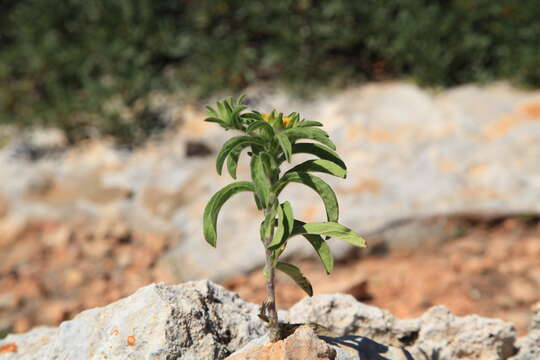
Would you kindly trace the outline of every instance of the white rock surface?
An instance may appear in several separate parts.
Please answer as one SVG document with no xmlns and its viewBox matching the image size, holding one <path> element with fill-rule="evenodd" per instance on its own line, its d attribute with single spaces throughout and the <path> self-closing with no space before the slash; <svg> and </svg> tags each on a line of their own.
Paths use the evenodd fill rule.
<svg viewBox="0 0 540 360">
<path fill-rule="evenodd" d="M 243 302 L 237 295 L 207 281 L 196 281 L 174 286 L 159 284 L 146 286 L 131 296 L 101 308 L 92 309 L 81 313 L 72 320 L 62 323 L 59 328 L 37 328 L 25 334 L 11 335 L 0 341 L 0 349 L 10 344 L 16 345 L 17 352 L 0 353 L 0 359 L 12 360 L 16 359 L 33 360 L 119 359 L 210 360 L 222 359 L 243 347 L 251 341 L 256 344 L 264 340 L 265 325 L 257 318 L 258 306 Z M 327 342 L 341 345 L 337 359 L 378 359 L 382 357 L 390 360 L 411 359 L 424 360 L 486 359 L 495 360 L 528 360 L 537 359 L 540 352 L 540 338 L 535 317 L 529 335 L 517 341 L 513 325 L 502 321 L 475 316 L 457 317 L 441 306 L 432 308 L 418 319 L 401 320 L 394 318 L 390 313 L 358 302 L 348 295 L 324 295 L 303 300 L 288 311 L 280 314 L 282 320 L 294 322 L 313 322 L 331 328 L 333 337 L 322 337 Z"/>
<path fill-rule="evenodd" d="M 180 286 L 169 286 L 162 284 L 155 284 L 144 287 L 131 296 L 104 307 L 84 311 L 72 320 L 63 322 L 58 329 L 38 329 L 22 335 L 11 335 L 1 341 L 0 344 L 15 342 L 19 352 L 5 355 L 3 359 L 46 359 L 50 360 L 77 359 L 164 359 L 187 359 L 191 360 L 206 359 L 222 359 L 254 337 L 262 335 L 263 327 L 256 314 L 258 310 L 255 305 L 243 302 L 238 296 L 206 281 L 184 283 Z"/>
</svg>

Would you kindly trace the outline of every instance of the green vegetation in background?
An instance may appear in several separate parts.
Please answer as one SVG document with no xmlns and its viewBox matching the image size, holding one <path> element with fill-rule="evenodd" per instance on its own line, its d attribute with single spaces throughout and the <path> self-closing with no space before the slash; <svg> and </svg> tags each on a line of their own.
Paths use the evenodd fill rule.
<svg viewBox="0 0 540 360">
<path fill-rule="evenodd" d="M 200 98 L 220 89 L 238 90 L 258 80 L 268 80 L 302 91 L 323 86 L 335 87 L 363 81 L 406 77 L 428 86 L 449 86 L 469 82 L 484 82 L 503 79 L 527 86 L 540 86 L 540 7 L 538 1 L 484 0 L 400 0 L 374 1 L 327 0 L 323 1 L 295 0 L 266 1 L 215 0 L 179 1 L 133 0 L 2 0 L 0 15 L 0 123 L 11 123 L 20 126 L 55 126 L 64 130 L 72 143 L 93 134 L 109 135 L 124 143 L 136 144 L 165 125 L 162 118 L 148 106 L 147 96 L 152 90 L 181 91 Z M 138 109 L 127 117 L 125 107 Z"/>
</svg>

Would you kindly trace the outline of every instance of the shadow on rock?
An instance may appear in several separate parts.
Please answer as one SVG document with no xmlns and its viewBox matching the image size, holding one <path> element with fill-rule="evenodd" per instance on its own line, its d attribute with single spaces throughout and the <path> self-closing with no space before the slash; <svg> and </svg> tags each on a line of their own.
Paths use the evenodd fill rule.
<svg viewBox="0 0 540 360">
<path fill-rule="evenodd" d="M 365 337 L 352 335 L 350 336 L 333 337 L 321 336 L 319 337 L 330 344 L 341 347 L 346 347 L 354 349 L 357 353 L 360 360 L 394 360 L 398 359 L 409 360 L 414 360 L 411 354 L 405 349 L 392 348 Z M 396 351 L 402 353 L 397 355 Z M 399 355 L 399 359 L 395 357 Z"/>
</svg>

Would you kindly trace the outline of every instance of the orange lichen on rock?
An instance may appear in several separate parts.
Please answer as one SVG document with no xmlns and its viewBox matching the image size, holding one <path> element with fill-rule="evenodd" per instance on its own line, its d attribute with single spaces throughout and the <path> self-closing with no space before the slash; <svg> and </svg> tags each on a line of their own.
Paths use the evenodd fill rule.
<svg viewBox="0 0 540 360">
<path fill-rule="evenodd" d="M 16 353 L 18 350 L 16 343 L 8 343 L 1 346 L 0 347 L 0 353 Z"/>
<path fill-rule="evenodd" d="M 504 116 L 497 120 L 497 121 L 486 126 L 483 130 L 484 135 L 487 139 L 492 140 L 505 135 L 515 126 L 524 122 L 524 118 L 513 116 Z"/>
<path fill-rule="evenodd" d="M 540 102 L 530 102 L 532 103 L 523 104 L 518 110 L 519 113 L 524 116 L 532 118 L 540 118 Z"/>
<path fill-rule="evenodd" d="M 136 342 L 135 337 L 133 336 L 128 336 L 127 341 L 128 346 L 134 346 Z"/>
<path fill-rule="evenodd" d="M 111 333 L 110 335 L 113 336 L 115 336 L 119 335 L 119 331 L 118 329 L 114 329 Z"/>
</svg>

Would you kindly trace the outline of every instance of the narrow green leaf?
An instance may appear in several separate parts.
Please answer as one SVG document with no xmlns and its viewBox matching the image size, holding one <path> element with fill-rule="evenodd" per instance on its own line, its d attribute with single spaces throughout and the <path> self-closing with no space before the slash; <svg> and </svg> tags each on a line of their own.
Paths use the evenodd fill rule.
<svg viewBox="0 0 540 360">
<path fill-rule="evenodd" d="M 273 226 L 275 218 L 275 214 L 272 210 L 272 212 L 267 214 L 265 218 L 261 224 L 260 231 L 260 238 L 262 243 L 265 244 L 266 239 L 267 235 L 269 235 L 270 234 L 271 226 Z"/>
<path fill-rule="evenodd" d="M 323 124 L 317 121 L 309 121 L 306 120 L 298 122 L 296 126 L 299 127 L 319 127 L 323 126 Z"/>
<path fill-rule="evenodd" d="M 282 206 L 278 206 L 277 209 L 277 227 L 276 227 L 274 232 L 272 241 L 267 246 L 269 249 L 277 246 L 281 244 L 285 236 L 284 214 Z"/>
<path fill-rule="evenodd" d="M 284 175 L 275 185 L 275 193 L 277 197 L 289 182 L 298 183 L 308 186 L 319 194 L 325 206 L 328 221 L 337 222 L 339 218 L 339 208 L 336 196 L 333 190 L 328 184 L 318 177 L 304 172 L 291 172 Z"/>
<path fill-rule="evenodd" d="M 271 189 L 271 184 L 269 179 L 265 171 L 263 163 L 260 156 L 256 154 L 253 154 L 250 166 L 251 168 L 251 174 L 253 182 L 255 188 L 255 192 L 260 201 L 262 207 L 265 208 L 268 206 L 269 201 L 269 197 Z"/>
<path fill-rule="evenodd" d="M 215 247 L 217 238 L 217 219 L 221 208 L 226 201 L 234 195 L 240 192 L 250 191 L 254 192 L 254 187 L 252 183 L 243 181 L 245 182 L 236 182 L 226 186 L 213 195 L 204 209 L 203 222 L 203 230 L 206 241 L 211 245 Z"/>
<path fill-rule="evenodd" d="M 258 120 L 250 124 L 246 130 L 247 133 L 251 135 L 256 134 L 255 131 L 259 130 L 260 129 L 262 133 L 265 137 L 269 139 L 273 138 L 274 134 L 274 131 L 270 124 L 269 124 L 263 120 Z"/>
<path fill-rule="evenodd" d="M 314 143 L 297 143 L 292 146 L 292 154 L 304 153 L 314 155 L 321 159 L 331 161 L 335 163 L 344 169 L 346 169 L 346 166 L 337 153 L 325 146 L 320 144 Z M 281 164 L 285 159 L 284 157 L 280 157 L 278 163 Z"/>
<path fill-rule="evenodd" d="M 322 222 L 304 223 L 300 221 L 295 221 L 295 224 L 291 236 L 307 234 L 312 234 L 333 237 L 346 241 L 358 247 L 365 247 L 366 243 L 364 239 L 350 229 L 336 222 Z"/>
<path fill-rule="evenodd" d="M 291 264 L 281 262 L 277 262 L 276 268 L 283 272 L 293 279 L 297 285 L 303 289 L 309 296 L 313 296 L 313 291 L 312 286 L 308 279 L 304 277 L 299 268 Z"/>
<path fill-rule="evenodd" d="M 291 128 L 281 132 L 288 137 L 292 141 L 305 138 L 314 140 L 319 142 L 329 147 L 333 150 L 337 149 L 336 148 L 335 144 L 330 140 L 328 134 L 324 131 L 320 129 L 316 128 Z"/>
<path fill-rule="evenodd" d="M 232 150 L 239 146 L 245 147 L 251 145 L 257 145 L 264 146 L 264 142 L 258 139 L 251 136 L 238 136 L 232 138 L 225 142 L 222 148 L 218 154 L 216 160 L 216 167 L 217 173 L 221 175 L 222 170 L 223 166 L 225 160 Z"/>
<path fill-rule="evenodd" d="M 325 240 L 321 236 L 312 234 L 303 234 L 303 237 L 310 243 L 317 253 L 320 259 L 327 274 L 329 274 L 332 272 L 334 264 L 333 256 L 330 248 Z"/>
<path fill-rule="evenodd" d="M 264 166 L 265 172 L 267 176 L 271 176 L 274 171 L 275 168 L 277 168 L 277 163 L 276 165 L 275 161 L 272 156 L 268 153 L 264 151 L 257 154 L 259 155 Z"/>
<path fill-rule="evenodd" d="M 292 172 L 318 172 L 325 173 L 336 176 L 341 178 L 345 178 L 347 173 L 346 169 L 342 168 L 337 164 L 331 161 L 327 160 L 318 159 L 316 160 L 309 160 L 302 163 L 290 169 L 287 173 Z"/>
<path fill-rule="evenodd" d="M 289 201 L 285 201 L 281 206 L 283 210 L 284 218 L 284 222 L 286 234 L 286 237 L 288 237 L 292 231 L 292 230 L 294 226 L 294 217 L 292 208 Z"/>
<path fill-rule="evenodd" d="M 230 175 L 233 179 L 236 179 L 236 175 L 238 163 L 241 152 L 243 148 L 244 147 L 238 146 L 232 150 L 227 158 L 227 169 Z"/>
<path fill-rule="evenodd" d="M 213 117 L 209 117 L 204 120 L 204 121 L 209 122 L 217 123 L 224 126 L 225 124 L 221 119 Z"/>
<path fill-rule="evenodd" d="M 289 163 L 291 162 L 291 158 L 292 146 L 287 136 L 282 133 L 277 133 L 276 137 L 285 157 L 285 158 Z"/>
<path fill-rule="evenodd" d="M 207 112 L 210 116 L 215 118 L 219 118 L 219 116 L 217 112 L 211 107 L 210 106 L 206 106 Z"/>
</svg>

